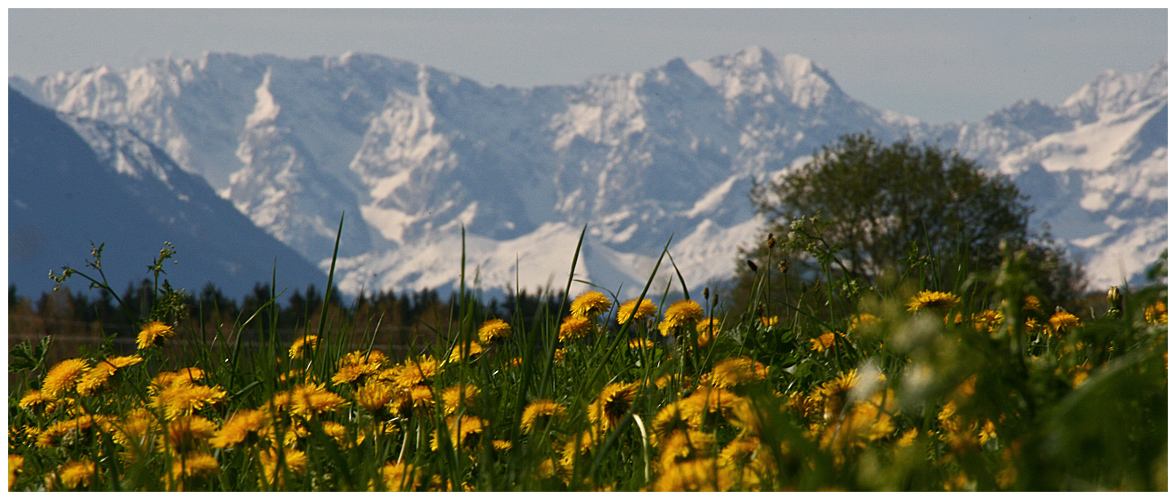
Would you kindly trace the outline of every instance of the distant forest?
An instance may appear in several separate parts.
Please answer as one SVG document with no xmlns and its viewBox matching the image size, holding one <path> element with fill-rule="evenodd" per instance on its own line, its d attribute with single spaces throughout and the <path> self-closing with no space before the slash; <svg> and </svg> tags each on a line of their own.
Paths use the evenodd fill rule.
<svg viewBox="0 0 1176 500">
<path fill-rule="evenodd" d="M 56 291 L 43 293 L 35 300 L 20 296 L 15 286 L 9 287 L 9 347 L 25 340 L 37 341 L 51 335 L 55 341 L 49 358 L 57 358 L 67 352 L 76 353 L 79 346 L 96 348 L 105 344 L 110 351 L 133 353 L 140 324 L 152 310 L 153 284 L 147 279 L 136 285 L 130 283 L 121 295 L 121 305 L 107 290 L 100 293 L 74 293 L 65 285 Z M 186 294 L 181 313 L 174 320 L 180 342 L 208 341 L 218 335 L 236 335 L 236 325 L 245 324 L 241 331 L 243 343 L 267 342 L 272 334 L 281 346 L 307 332 L 316 333 L 325 302 L 323 291 L 311 284 L 304 290 L 286 290 L 267 308 L 273 294 L 269 284 L 257 284 L 251 293 L 239 301 L 226 296 L 210 282 L 198 294 Z M 370 295 L 362 294 L 346 304 L 335 287 L 326 306 L 329 328 L 352 332 L 354 345 L 375 334 L 374 345 L 396 359 L 410 349 L 418 352 L 437 340 L 439 332 L 445 333 L 452 314 L 456 319 L 458 296 L 454 293 L 443 299 L 434 289 L 397 294 L 390 291 Z M 529 326 L 545 310 L 554 311 L 560 307 L 560 293 L 544 291 L 529 294 L 525 291 L 485 301 L 467 292 L 476 318 L 499 318 L 511 320 L 517 312 Z"/>
</svg>

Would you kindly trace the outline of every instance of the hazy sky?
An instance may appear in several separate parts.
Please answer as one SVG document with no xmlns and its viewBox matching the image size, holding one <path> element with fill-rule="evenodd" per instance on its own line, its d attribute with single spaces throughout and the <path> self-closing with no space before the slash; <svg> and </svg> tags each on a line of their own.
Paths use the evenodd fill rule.
<svg viewBox="0 0 1176 500">
<path fill-rule="evenodd" d="M 1025 98 L 1056 104 L 1107 69 L 1132 73 L 1147 69 L 1167 54 L 1168 10 L 936 10 L 912 9 L 864 10 L 659 9 L 553 10 L 186 10 L 63 10 L 9 9 L 9 74 L 27 77 L 80 69 L 100 63 L 123 68 L 165 56 L 196 57 L 207 50 L 304 58 L 313 55 L 338 55 L 351 49 L 422 63 L 491 85 L 576 84 L 595 74 L 645 71 L 678 56 L 690 61 L 731 53 L 756 44 L 778 55 L 793 53 L 808 57 L 827 70 L 847 94 L 877 108 L 900 112 L 931 122 L 976 118 Z"/>
</svg>

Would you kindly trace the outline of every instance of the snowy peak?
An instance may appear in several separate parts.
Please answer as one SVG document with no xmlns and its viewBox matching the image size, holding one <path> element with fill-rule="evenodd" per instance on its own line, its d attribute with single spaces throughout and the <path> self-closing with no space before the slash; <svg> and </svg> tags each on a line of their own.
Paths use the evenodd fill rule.
<svg viewBox="0 0 1176 500">
<path fill-rule="evenodd" d="M 759 97 L 770 103 L 783 96 L 786 101 L 801 109 L 810 109 L 826 103 L 829 98 L 840 98 L 845 96 L 826 71 L 817 67 L 810 59 L 790 53 L 779 59 L 764 48 L 752 46 L 733 54 L 690 63 L 689 67 L 709 85 L 719 90 L 726 99 L 750 98 Z"/>
<path fill-rule="evenodd" d="M 1127 112 L 1134 106 L 1161 98 L 1166 100 L 1168 79 L 1167 60 L 1166 56 L 1149 70 L 1141 73 L 1123 74 L 1108 70 L 1073 94 L 1062 103 L 1061 108 L 1071 116 L 1085 123 L 1098 120 L 1100 116 L 1108 114 L 1118 114 Z"/>
</svg>

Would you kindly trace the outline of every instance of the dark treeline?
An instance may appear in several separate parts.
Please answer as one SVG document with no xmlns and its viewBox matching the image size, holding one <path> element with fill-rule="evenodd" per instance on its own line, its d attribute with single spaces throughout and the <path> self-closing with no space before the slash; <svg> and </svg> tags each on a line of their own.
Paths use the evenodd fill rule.
<svg viewBox="0 0 1176 500">
<path fill-rule="evenodd" d="M 186 294 L 177 314 L 168 319 L 183 334 L 207 341 L 217 335 L 240 335 L 245 342 L 267 341 L 274 334 L 282 346 L 305 333 L 316 333 L 324 310 L 328 319 L 328 329 L 350 333 L 355 345 L 374 336 L 375 343 L 395 357 L 414 345 L 418 348 L 434 342 L 449 331 L 448 325 L 457 323 L 459 295 L 452 293 L 443 299 L 436 290 L 397 293 L 389 291 L 361 295 L 347 302 L 337 289 L 332 290 L 328 304 L 323 290 L 313 285 L 303 289 L 285 290 L 276 298 L 269 284 L 257 284 L 251 293 L 239 300 L 227 296 L 210 282 L 197 293 Z M 148 318 L 157 299 L 151 281 L 144 280 L 138 284 L 129 284 L 117 299 L 105 289 L 95 293 L 75 293 L 65 286 L 56 291 L 43 293 L 35 300 L 20 296 L 14 285 L 9 287 L 9 343 L 52 336 L 57 344 L 65 343 L 97 345 L 112 341 L 118 351 L 132 352 L 139 327 Z M 548 311 L 554 312 L 559 308 L 560 294 L 542 291 L 530 295 L 525 290 L 485 300 L 467 292 L 466 309 L 477 319 L 501 318 L 531 326 Z"/>
</svg>

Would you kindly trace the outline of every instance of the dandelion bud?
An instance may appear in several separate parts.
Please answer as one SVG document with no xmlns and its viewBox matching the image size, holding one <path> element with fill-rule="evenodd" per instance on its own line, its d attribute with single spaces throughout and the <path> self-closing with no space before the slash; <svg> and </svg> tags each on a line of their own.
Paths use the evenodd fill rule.
<svg viewBox="0 0 1176 500">
<path fill-rule="evenodd" d="M 1112 308 L 1117 309 L 1121 309 L 1123 300 L 1121 292 L 1117 286 L 1112 286 L 1109 290 L 1107 296 L 1108 302 Z"/>
<path fill-rule="evenodd" d="M 1118 286 L 1111 286 L 1107 294 L 1107 299 L 1109 306 L 1108 315 L 1112 317 L 1117 317 L 1121 314 L 1123 303 L 1123 298 Z"/>
<path fill-rule="evenodd" d="M 709 300 L 710 296 L 710 294 L 709 287 L 704 287 L 703 294 L 704 299 Z"/>
</svg>

